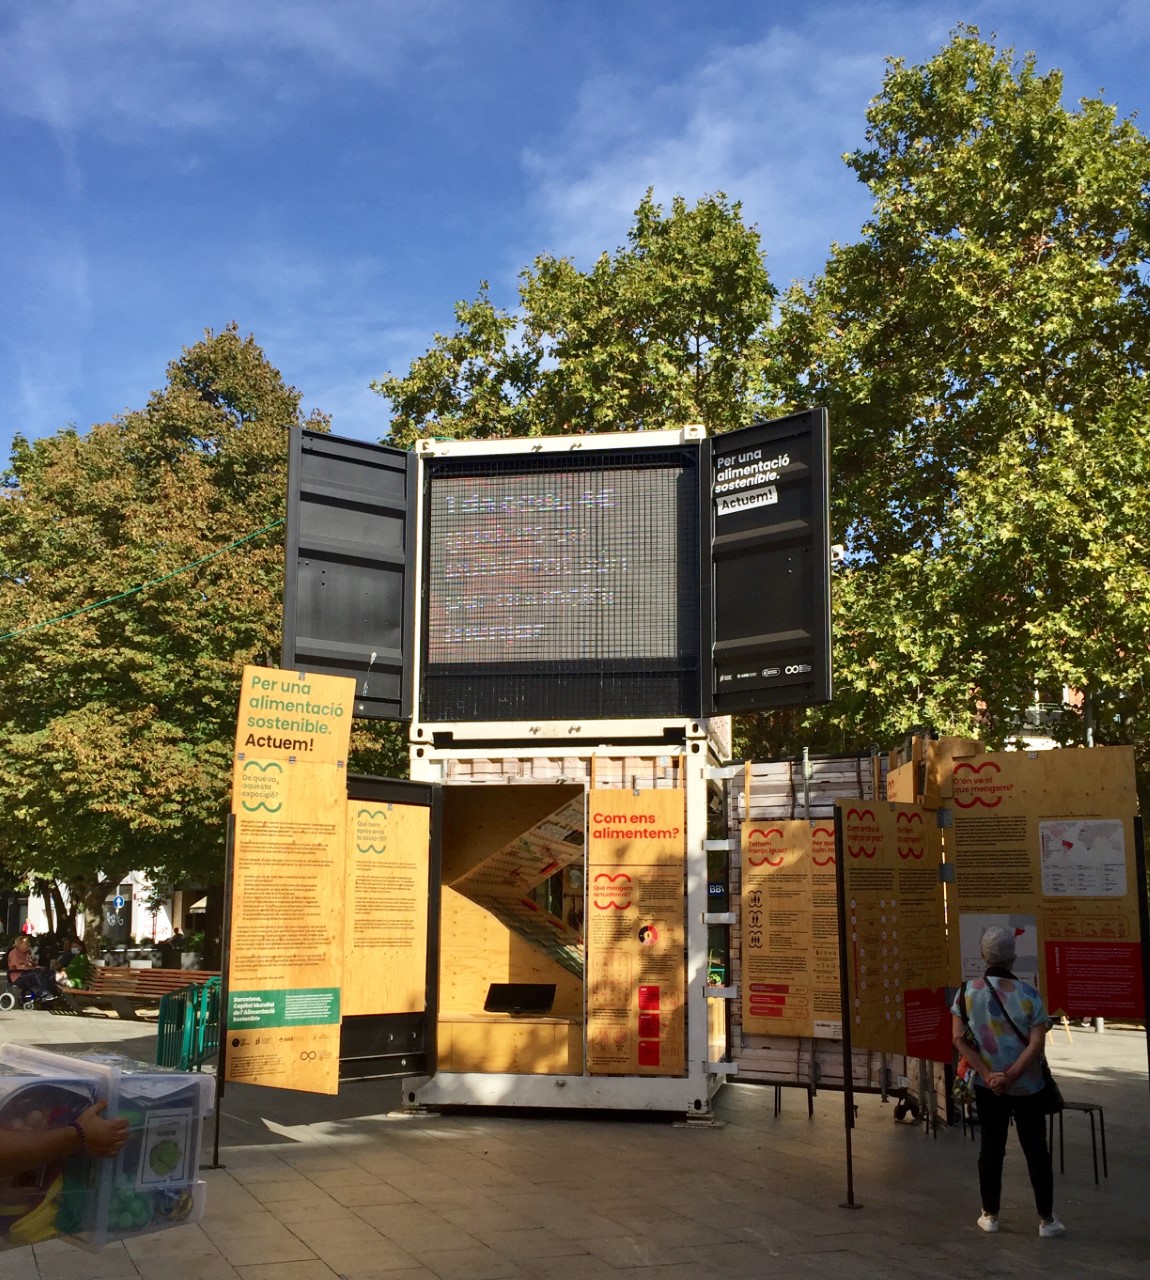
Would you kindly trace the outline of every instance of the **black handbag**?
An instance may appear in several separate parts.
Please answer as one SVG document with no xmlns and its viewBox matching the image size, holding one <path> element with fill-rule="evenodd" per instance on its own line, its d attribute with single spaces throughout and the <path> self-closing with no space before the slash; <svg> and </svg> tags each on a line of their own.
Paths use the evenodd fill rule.
<svg viewBox="0 0 1150 1280">
<path fill-rule="evenodd" d="M 1053 1076 L 1045 1056 L 1043 1056 L 1041 1067 L 1042 1071 L 1043 1087 L 1035 1096 L 1040 1100 L 1043 1114 L 1052 1115 L 1063 1111 L 1065 1103 L 1058 1085 Z M 1003 1015 L 1013 1031 L 1025 1047 L 1029 1042 L 1029 1037 L 1023 1035 L 1009 1014 L 993 982 L 987 977 L 987 984 Z"/>
<path fill-rule="evenodd" d="M 1044 1114 L 1052 1115 L 1062 1112 L 1065 1106 L 1063 1096 L 1057 1083 L 1053 1076 L 1048 1063 L 1044 1056 L 1042 1064 L 1042 1072 L 1044 1084 L 1041 1094 Z"/>
</svg>

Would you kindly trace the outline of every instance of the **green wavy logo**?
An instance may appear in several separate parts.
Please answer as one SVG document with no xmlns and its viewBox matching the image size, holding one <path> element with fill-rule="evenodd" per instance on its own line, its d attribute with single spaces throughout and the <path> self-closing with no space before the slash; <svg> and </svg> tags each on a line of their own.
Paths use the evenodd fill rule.
<svg viewBox="0 0 1150 1280">
<path fill-rule="evenodd" d="M 283 767 L 280 763 L 273 761 L 263 763 L 254 760 L 250 760 L 245 763 L 243 768 L 245 772 L 249 769 L 255 768 L 261 772 L 267 772 L 268 770 L 283 771 Z"/>
<path fill-rule="evenodd" d="M 262 809 L 271 814 L 278 812 L 283 807 L 282 802 L 272 806 L 263 801 L 258 802 L 251 804 L 245 801 L 241 801 L 241 806 L 245 811 L 252 812 L 256 812 Z"/>
</svg>

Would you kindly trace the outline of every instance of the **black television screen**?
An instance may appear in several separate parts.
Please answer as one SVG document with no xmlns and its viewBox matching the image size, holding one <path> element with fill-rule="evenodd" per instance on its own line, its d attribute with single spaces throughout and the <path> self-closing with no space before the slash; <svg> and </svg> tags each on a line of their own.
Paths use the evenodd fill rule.
<svg viewBox="0 0 1150 1280">
<path fill-rule="evenodd" d="M 666 449 L 448 457 L 427 460 L 425 486 L 426 535 L 423 717 L 430 720 L 523 719 L 541 716 L 597 718 L 688 712 L 698 699 L 699 589 L 699 517 L 697 449 Z M 650 691 L 650 711 L 636 710 L 634 695 L 645 705 L 644 687 Z"/>
</svg>

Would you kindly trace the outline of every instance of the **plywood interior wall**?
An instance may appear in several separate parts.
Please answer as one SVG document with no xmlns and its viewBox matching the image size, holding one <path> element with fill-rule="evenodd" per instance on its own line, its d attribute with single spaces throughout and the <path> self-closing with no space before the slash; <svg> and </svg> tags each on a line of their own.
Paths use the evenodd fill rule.
<svg viewBox="0 0 1150 1280">
<path fill-rule="evenodd" d="M 583 983 L 553 960 L 514 934 L 490 913 L 449 887 L 444 887 L 442 904 L 440 964 L 440 1008 L 444 1014 L 481 1014 L 491 982 L 556 983 L 556 996 L 552 1016 L 583 1019 Z"/>
<path fill-rule="evenodd" d="M 442 866 L 443 884 L 451 885 L 551 814 L 565 802 L 582 792 L 582 786 L 559 784 L 552 785 L 450 787 L 445 798 L 443 825 Z"/>
</svg>

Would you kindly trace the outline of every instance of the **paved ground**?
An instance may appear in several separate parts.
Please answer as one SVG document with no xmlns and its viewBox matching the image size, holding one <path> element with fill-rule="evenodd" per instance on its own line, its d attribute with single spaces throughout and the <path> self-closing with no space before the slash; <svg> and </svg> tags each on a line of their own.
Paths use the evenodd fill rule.
<svg viewBox="0 0 1150 1280">
<path fill-rule="evenodd" d="M 823 1093 L 808 1121 L 803 1094 L 785 1090 L 783 1115 L 773 1116 L 773 1090 L 730 1085 L 716 1099 L 724 1128 L 687 1131 L 661 1119 L 523 1117 L 508 1112 L 397 1119 L 395 1084 L 351 1085 L 335 1100 L 233 1086 L 222 1101 L 221 1168 L 204 1171 L 210 1190 L 205 1221 L 90 1255 L 57 1242 L 0 1254 L 0 1280 L 510 1280 L 721 1280 L 767 1276 L 812 1280 L 850 1276 L 933 1277 L 1144 1277 L 1150 1255 L 1150 1106 L 1145 1039 L 1140 1032 L 1074 1030 L 1073 1044 L 1056 1031 L 1050 1056 L 1066 1097 L 1104 1104 L 1110 1175 L 1094 1186 L 1086 1116 L 1066 1117 L 1066 1174 L 1056 1174 L 1057 1207 L 1069 1230 L 1064 1238 L 1040 1241 L 1020 1150 L 1008 1152 L 1002 1232 L 990 1237 L 977 1230 L 976 1146 L 957 1129 L 930 1138 L 923 1128 L 893 1123 L 891 1106 L 864 1095 L 853 1139 L 856 1211 L 839 1207 L 846 1191 L 841 1095 Z M 17 1012 L 0 1016 L 0 1037 L 62 1047 L 104 1042 L 150 1061 L 153 1042 L 146 1026 Z"/>
</svg>

